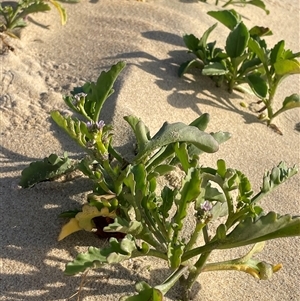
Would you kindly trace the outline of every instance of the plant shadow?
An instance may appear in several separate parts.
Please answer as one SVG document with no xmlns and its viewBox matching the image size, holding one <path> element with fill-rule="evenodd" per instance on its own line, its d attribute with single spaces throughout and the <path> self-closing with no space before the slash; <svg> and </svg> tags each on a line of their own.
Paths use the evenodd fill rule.
<svg viewBox="0 0 300 301">
<path fill-rule="evenodd" d="M 216 87 L 215 83 L 209 78 L 202 75 L 199 69 L 195 69 L 180 79 L 178 75 L 178 71 L 180 64 L 194 57 L 185 50 L 172 50 L 168 52 L 168 58 L 164 59 L 160 59 L 144 51 L 125 53 L 118 55 L 113 58 L 122 59 L 129 61 L 128 65 L 133 65 L 156 77 L 155 83 L 160 89 L 171 92 L 167 99 L 168 103 L 174 107 L 182 109 L 190 108 L 197 114 L 203 114 L 202 106 L 209 106 L 236 113 L 242 116 L 246 124 L 255 123 L 261 123 L 252 112 L 240 107 L 240 103 L 243 99 L 243 95 L 238 92 L 229 93 L 222 87 Z M 148 39 L 154 40 L 177 46 L 183 46 L 182 38 L 173 34 L 158 31 L 142 32 L 142 36 Z M 111 59 L 109 56 L 105 59 Z"/>
<path fill-rule="evenodd" d="M 0 203 L 2 215 L 1 220 L 1 239 L 0 243 L 2 267 L 1 272 L 1 292 L 7 301 L 24 300 L 32 301 L 45 300 L 77 300 L 76 296 L 69 298 L 78 290 L 81 281 L 79 277 L 68 277 L 63 274 L 65 264 L 75 258 L 79 253 L 87 251 L 88 246 L 103 247 L 107 245 L 107 240 L 101 240 L 91 233 L 79 231 L 59 242 L 57 240 L 58 233 L 66 220 L 57 217 L 62 212 L 74 209 L 79 209 L 86 199 L 86 194 L 92 190 L 91 181 L 86 178 L 76 178 L 70 181 L 44 181 L 31 188 L 23 189 L 18 186 L 21 170 L 25 168 L 29 163 L 40 159 L 33 156 L 26 156 L 1 146 L 0 160 L 1 159 Z M 116 294 L 122 295 L 134 292 L 134 282 L 143 281 L 157 284 L 156 280 L 144 276 L 133 272 L 129 269 L 120 265 L 105 267 L 94 272 L 87 279 L 89 286 L 85 287 L 83 294 L 89 296 L 108 296 Z M 72 148 L 71 144 L 66 146 Z"/>
</svg>

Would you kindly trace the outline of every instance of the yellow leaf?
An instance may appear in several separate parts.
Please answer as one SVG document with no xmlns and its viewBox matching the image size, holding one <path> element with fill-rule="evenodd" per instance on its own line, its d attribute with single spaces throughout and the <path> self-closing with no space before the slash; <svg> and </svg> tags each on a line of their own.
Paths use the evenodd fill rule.
<svg viewBox="0 0 300 301">
<path fill-rule="evenodd" d="M 72 218 L 68 223 L 63 226 L 59 235 L 58 240 L 59 241 L 63 239 L 69 235 L 82 229 L 79 225 L 79 224 L 76 218 Z"/>
<path fill-rule="evenodd" d="M 89 204 L 85 204 L 82 208 L 82 212 L 77 213 L 75 217 L 78 222 L 78 225 L 83 229 L 87 231 L 91 231 L 94 227 L 94 223 L 92 221 L 93 218 L 100 216 L 113 218 L 117 217 L 115 211 L 109 212 L 109 209 L 105 207 L 100 210 L 100 211 L 94 206 L 90 206 Z"/>
</svg>

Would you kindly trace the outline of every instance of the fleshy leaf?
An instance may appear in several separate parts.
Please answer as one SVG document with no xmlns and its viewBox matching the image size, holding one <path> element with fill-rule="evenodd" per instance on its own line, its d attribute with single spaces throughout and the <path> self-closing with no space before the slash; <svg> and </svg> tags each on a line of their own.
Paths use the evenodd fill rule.
<svg viewBox="0 0 300 301">
<path fill-rule="evenodd" d="M 222 64 L 218 62 L 213 62 L 215 63 L 211 63 L 205 66 L 202 71 L 202 74 L 208 76 L 219 76 L 227 74 L 228 72 L 227 68 Z"/>
<path fill-rule="evenodd" d="M 93 268 L 98 267 L 106 263 L 118 263 L 125 260 L 130 259 L 132 252 L 137 250 L 137 248 L 134 239 L 131 235 L 126 235 L 126 237 L 120 241 L 115 238 L 111 238 L 109 241 L 110 246 L 103 248 L 89 247 L 88 252 L 86 253 L 79 254 L 74 261 L 67 263 L 65 270 L 65 275 L 72 275 L 76 274 L 80 272 L 84 272 L 88 268 Z"/>
<path fill-rule="evenodd" d="M 276 74 L 280 75 L 295 74 L 299 74 L 300 72 L 300 62 L 294 59 L 293 60 L 289 59 L 283 59 L 285 60 L 280 60 L 274 63 L 274 66 Z"/>
<path fill-rule="evenodd" d="M 191 50 L 192 51 L 196 51 L 198 48 L 200 41 L 199 39 L 192 34 L 188 34 L 190 35 L 185 35 L 183 36 L 183 40 L 187 48 Z"/>
<path fill-rule="evenodd" d="M 267 27 L 257 26 L 253 26 L 255 27 L 252 27 L 249 31 L 251 37 L 257 37 L 268 36 L 273 34 L 271 30 Z"/>
<path fill-rule="evenodd" d="M 258 97 L 263 99 L 266 98 L 266 97 L 268 93 L 268 85 L 266 81 L 262 78 L 260 73 L 252 73 L 247 76 L 248 83 L 252 90 Z"/>
<path fill-rule="evenodd" d="M 99 122 L 99 117 L 104 103 L 108 98 L 108 97 L 114 93 L 113 86 L 115 82 L 121 71 L 126 67 L 126 63 L 121 61 L 111 67 L 109 71 L 102 71 L 96 82 L 89 82 L 85 83 L 82 87 L 77 87 L 70 93 L 74 96 L 79 93 L 83 93 L 87 94 L 83 105 L 85 113 L 89 118 L 95 122 Z M 70 108 L 74 110 L 73 105 L 69 103 L 70 98 L 66 97 L 65 100 L 66 103 Z"/>
<path fill-rule="evenodd" d="M 298 168 L 295 166 L 291 168 L 288 168 L 284 162 L 280 162 L 278 166 L 273 168 L 270 172 L 266 172 L 263 178 L 263 185 L 261 189 L 262 193 L 267 193 L 274 189 L 275 188 L 280 184 L 281 184 L 294 175 L 298 173 Z"/>
<path fill-rule="evenodd" d="M 218 151 L 218 143 L 211 135 L 201 131 L 197 127 L 185 125 L 184 123 L 179 122 L 171 124 L 165 122 L 159 131 L 152 137 L 150 141 L 140 146 L 139 151 L 136 157 L 135 156 L 135 161 L 139 160 L 147 156 L 156 149 L 161 147 L 166 146 L 172 143 L 180 142 L 184 142 L 192 144 L 201 150 L 210 153 Z"/>
<path fill-rule="evenodd" d="M 270 12 L 266 7 L 263 1 L 261 0 L 252 0 L 248 1 L 245 3 L 250 4 L 256 6 L 264 10 L 266 12 L 267 16 Z"/>
<path fill-rule="evenodd" d="M 207 14 L 211 16 L 220 22 L 231 30 L 233 30 L 235 26 L 239 23 L 241 18 L 240 17 L 234 10 L 224 10 L 220 11 L 209 11 Z"/>
<path fill-rule="evenodd" d="M 250 37 L 248 41 L 248 46 L 252 52 L 256 54 L 259 59 L 260 59 L 263 64 L 268 64 L 267 59 L 268 61 L 267 56 L 263 47 L 254 39 Z"/>
<path fill-rule="evenodd" d="M 19 183 L 23 188 L 27 188 L 32 186 L 40 182 L 52 179 L 59 176 L 67 173 L 75 169 L 76 163 L 68 158 L 67 154 L 65 152 L 64 157 L 60 157 L 55 154 L 51 154 L 50 156 L 43 159 L 43 160 L 30 163 L 30 165 L 21 172 L 21 178 Z"/>
<path fill-rule="evenodd" d="M 244 24 L 243 22 L 240 22 L 230 33 L 226 41 L 226 45 L 225 47 L 226 51 L 230 58 L 237 58 L 243 54 L 248 44 L 248 41 L 250 36 L 249 32 L 247 28 Z"/>
<path fill-rule="evenodd" d="M 163 296 L 162 292 L 157 289 L 150 286 L 146 283 L 145 282 L 141 282 L 136 285 L 136 289 L 138 292 L 137 296 L 136 294 L 131 296 L 124 296 L 119 299 L 119 301 L 163 301 Z"/>
<path fill-rule="evenodd" d="M 285 98 L 285 99 L 283 103 L 283 108 L 285 108 L 285 110 L 294 108 L 299 107 L 300 107 L 300 99 L 299 94 L 293 94 Z"/>
<path fill-rule="evenodd" d="M 100 211 L 94 206 L 90 206 L 89 204 L 85 204 L 82 208 L 82 212 L 79 212 L 75 217 L 78 221 L 80 227 L 85 230 L 88 231 L 92 231 L 93 227 L 94 229 L 94 223 L 93 225 L 92 219 L 98 216 L 108 217 L 112 219 L 116 217 L 116 215 L 115 211 L 110 212 L 108 208 L 107 207 L 103 207 Z"/>
<path fill-rule="evenodd" d="M 96 217 L 101 216 L 106 217 L 113 218 L 117 217 L 116 216 L 115 210 L 110 212 L 108 208 L 107 207 L 103 207 L 100 211 L 94 206 L 90 206 L 89 204 L 85 204 L 82 208 L 82 211 L 77 213 L 75 217 L 71 219 L 68 223 L 63 226 L 59 235 L 58 239 L 59 241 L 63 239 L 69 235 L 80 230 L 91 231 L 95 226 L 92 220 Z"/>
<path fill-rule="evenodd" d="M 78 231 L 82 230 L 82 229 L 79 225 L 78 220 L 75 218 L 71 218 L 69 222 L 63 226 L 60 233 L 58 237 L 58 241 L 60 241 L 64 239 L 66 237 Z"/>
<path fill-rule="evenodd" d="M 181 64 L 178 70 L 178 76 L 180 77 L 185 73 L 191 68 L 196 68 L 203 69 L 204 65 L 203 62 L 199 61 L 198 59 L 194 59 Z"/>
<path fill-rule="evenodd" d="M 217 248 L 220 249 L 226 249 L 244 246 L 249 244 L 253 244 L 267 240 L 284 237 L 300 236 L 300 216 L 295 216 L 285 215 L 281 216 L 274 212 L 269 212 L 268 214 L 262 216 L 256 220 L 249 218 L 239 224 L 224 238 Z"/>
<path fill-rule="evenodd" d="M 81 121 L 76 118 L 73 118 L 69 116 L 66 117 L 62 115 L 59 111 L 53 111 L 50 113 L 52 118 L 56 123 L 57 125 L 66 131 L 69 136 L 77 142 L 80 146 L 85 147 L 86 147 L 86 142 L 92 139 L 92 134 L 88 131 L 86 123 Z"/>
</svg>

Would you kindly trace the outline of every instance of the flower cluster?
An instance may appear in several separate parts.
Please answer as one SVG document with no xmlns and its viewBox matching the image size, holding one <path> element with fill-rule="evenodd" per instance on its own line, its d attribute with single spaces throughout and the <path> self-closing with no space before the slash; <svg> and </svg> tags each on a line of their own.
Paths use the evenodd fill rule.
<svg viewBox="0 0 300 301">
<path fill-rule="evenodd" d="M 102 129 L 105 125 L 104 121 L 102 120 L 98 121 L 99 122 L 88 121 L 86 124 L 89 132 L 94 132 Z"/>
</svg>

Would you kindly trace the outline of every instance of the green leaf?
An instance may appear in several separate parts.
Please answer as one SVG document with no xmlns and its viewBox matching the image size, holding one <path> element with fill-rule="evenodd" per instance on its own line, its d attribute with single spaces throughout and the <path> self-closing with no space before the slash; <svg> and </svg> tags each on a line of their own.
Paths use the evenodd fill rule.
<svg viewBox="0 0 300 301">
<path fill-rule="evenodd" d="M 130 115 L 132 116 L 127 116 L 123 117 L 129 124 L 131 127 L 135 135 L 135 137 L 137 141 L 137 148 L 139 149 L 143 147 L 151 138 L 149 128 L 145 125 L 143 121 L 135 116 Z"/>
<path fill-rule="evenodd" d="M 184 171 L 187 173 L 188 169 L 191 167 L 189 160 L 188 152 L 186 143 L 176 143 L 174 147 L 176 155 L 180 162 Z"/>
<path fill-rule="evenodd" d="M 247 75 L 250 72 L 260 67 L 261 63 L 261 60 L 259 58 L 255 57 L 255 58 L 249 60 L 245 60 L 242 64 L 239 70 L 238 71 L 239 74 L 243 74 Z"/>
<path fill-rule="evenodd" d="M 257 26 L 253 26 L 255 27 L 252 27 L 249 31 L 251 37 L 255 38 L 257 37 L 268 36 L 273 34 L 271 30 L 267 27 Z"/>
<path fill-rule="evenodd" d="M 52 111 L 50 114 L 52 118 L 56 123 L 59 127 L 63 128 L 72 139 L 76 141 L 79 145 L 85 148 L 86 147 L 86 143 L 93 138 L 91 133 L 88 131 L 86 123 L 81 121 L 76 118 L 73 118 L 69 116 L 64 116 L 58 111 Z"/>
<path fill-rule="evenodd" d="M 102 71 L 96 82 L 88 82 L 83 85 L 85 86 L 75 88 L 71 94 L 74 95 L 83 92 L 87 94 L 84 104 L 83 103 L 85 113 L 87 114 L 89 118 L 95 122 L 98 122 L 102 107 L 107 98 L 114 93 L 113 86 L 114 83 L 122 70 L 126 67 L 126 63 L 121 61 L 111 67 L 109 71 Z M 73 109 L 72 105 L 70 109 Z M 67 102 L 65 103 L 69 106 Z"/>
<path fill-rule="evenodd" d="M 259 59 L 260 59 L 263 64 L 268 64 L 268 59 L 264 49 L 256 40 L 250 37 L 248 42 L 248 46 L 252 52 L 256 54 Z"/>
<path fill-rule="evenodd" d="M 23 8 L 21 11 L 22 12 L 18 14 L 17 18 L 20 20 L 28 15 L 33 13 L 44 12 L 51 10 L 51 7 L 47 4 L 46 3 L 41 1 L 39 2 L 35 1 L 37 2 L 34 2 L 28 6 Z M 17 26 L 9 27 L 8 28 L 8 29 L 12 29 L 18 27 L 20 27 L 18 24 Z"/>
<path fill-rule="evenodd" d="M 145 143 L 139 147 L 139 151 L 137 155 L 134 160 L 137 161 L 143 159 L 153 152 L 154 150 L 173 143 L 180 142 L 184 142 L 189 143 L 194 145 L 198 148 L 209 153 L 218 151 L 218 143 L 211 135 L 201 131 L 197 127 L 185 125 L 184 123 L 179 122 L 171 124 L 165 122 L 159 131 L 153 136 L 149 142 Z"/>
<path fill-rule="evenodd" d="M 263 1 L 261 0 L 252 0 L 248 1 L 245 3 L 250 4 L 256 6 L 264 10 L 266 12 L 267 16 L 270 12 L 267 8 L 266 10 L 266 7 Z"/>
<path fill-rule="evenodd" d="M 283 59 L 285 60 L 280 60 L 275 62 L 274 65 L 275 71 L 277 75 L 281 75 L 281 76 L 289 74 L 299 74 L 300 72 L 300 62 L 294 59 L 293 60 L 289 59 Z"/>
<path fill-rule="evenodd" d="M 285 98 L 285 99 L 283 103 L 283 107 L 285 110 L 294 108 L 299 107 L 300 107 L 300 101 L 299 94 L 293 94 Z"/>
<path fill-rule="evenodd" d="M 74 275 L 84 271 L 88 268 L 93 268 L 98 267 L 106 263 L 118 263 L 125 260 L 129 259 L 131 256 L 133 251 L 136 251 L 137 249 L 134 239 L 131 235 L 126 235 L 126 237 L 119 242 L 116 238 L 111 238 L 109 241 L 110 246 L 103 248 L 89 247 L 88 252 L 80 254 L 71 262 L 67 263 L 65 270 L 65 275 Z"/>
<path fill-rule="evenodd" d="M 158 208 L 158 210 L 162 215 L 165 219 L 169 217 L 169 211 L 171 208 L 173 204 L 177 191 L 175 190 L 173 190 L 166 186 L 165 185 L 161 192 L 162 202 L 162 203 Z"/>
<path fill-rule="evenodd" d="M 225 48 L 228 55 L 232 58 L 237 58 L 243 54 L 248 44 L 248 41 L 250 36 L 249 32 L 247 28 L 244 24 L 243 22 L 240 22 L 230 33 L 226 41 L 226 44 Z"/>
<path fill-rule="evenodd" d="M 33 186 L 38 183 L 44 181 L 49 180 L 72 171 L 75 167 L 77 163 L 73 161 L 71 161 L 68 157 L 66 152 L 63 157 L 60 157 L 55 154 L 51 154 L 50 156 L 43 159 L 43 160 L 30 163 L 30 165 L 21 172 L 21 178 L 19 183 L 23 188 L 27 188 Z"/>
<path fill-rule="evenodd" d="M 205 48 L 207 47 L 207 40 L 211 32 L 216 28 L 218 24 L 216 23 L 210 27 L 205 31 L 200 40 L 199 46 L 203 46 L 201 47 Z"/>
<path fill-rule="evenodd" d="M 274 189 L 280 184 L 281 184 L 293 176 L 298 173 L 298 168 L 295 166 L 291 168 L 287 167 L 285 162 L 280 162 L 277 167 L 275 167 L 270 171 L 272 172 L 267 172 L 264 174 L 263 181 L 263 185 L 261 188 L 261 192 L 266 193 L 267 193 Z"/>
<path fill-rule="evenodd" d="M 136 289 L 138 292 L 138 294 L 136 295 L 128 296 L 124 296 L 119 299 L 119 301 L 163 301 L 163 293 L 159 290 L 155 288 L 153 288 L 146 283 L 145 282 L 141 282 L 136 285 Z"/>
<path fill-rule="evenodd" d="M 266 98 L 266 97 L 268 93 L 268 85 L 266 81 L 262 78 L 260 73 L 252 73 L 247 76 L 247 81 L 252 90 L 255 94 L 258 97 L 262 99 Z"/>
<path fill-rule="evenodd" d="M 231 134 L 228 132 L 223 132 L 219 131 L 221 132 L 211 133 L 211 134 L 218 143 L 220 144 L 225 142 L 231 138 Z M 196 155 L 197 156 L 198 156 L 204 152 L 202 151 L 198 148 L 193 145 L 190 145 L 188 149 L 189 153 L 189 156 L 192 157 Z"/>
<path fill-rule="evenodd" d="M 239 14 L 237 14 L 237 12 L 233 10 L 224 10 L 220 11 L 209 11 L 207 14 L 214 18 L 220 22 L 231 30 L 233 30 L 235 26 L 239 23 L 241 18 Z"/>
<path fill-rule="evenodd" d="M 142 232 L 143 228 L 142 224 L 140 222 L 136 221 L 130 221 L 130 222 L 125 219 L 122 218 L 118 216 L 113 220 L 115 221 L 102 229 L 106 232 L 119 232 L 133 235 L 134 237 L 138 237 L 138 235 Z"/>
<path fill-rule="evenodd" d="M 217 172 L 221 177 L 222 178 L 224 179 L 226 175 L 227 170 L 225 161 L 221 159 L 220 158 L 217 162 Z"/>
<path fill-rule="evenodd" d="M 300 217 L 296 216 L 293 217 L 289 215 L 280 216 L 280 215 L 274 212 L 270 212 L 266 215 L 262 216 L 256 220 L 252 218 L 248 218 L 244 221 L 239 224 L 232 230 L 220 244 L 216 249 L 226 249 L 244 246 L 249 244 L 253 244 L 267 240 L 284 237 L 300 236 Z"/>
<path fill-rule="evenodd" d="M 210 119 L 210 117 L 208 113 L 204 113 L 201 115 L 188 125 L 193 126 L 194 126 L 198 128 L 201 131 L 205 131 L 205 129 L 206 129 Z"/>
<path fill-rule="evenodd" d="M 190 35 L 185 35 L 183 36 L 183 40 L 188 49 L 194 52 L 195 51 L 197 51 L 200 41 L 199 39 L 192 34 L 188 34 Z"/>
<path fill-rule="evenodd" d="M 278 42 L 271 51 L 270 56 L 270 60 L 272 65 L 283 58 L 285 43 L 285 42 L 286 41 L 282 40 Z"/>
<path fill-rule="evenodd" d="M 178 70 L 178 76 L 180 77 L 184 74 L 191 68 L 196 68 L 203 69 L 204 65 L 203 62 L 199 61 L 198 59 L 194 59 L 181 64 Z"/>
<path fill-rule="evenodd" d="M 71 211 L 66 211 L 59 214 L 59 217 L 64 218 L 73 218 L 77 215 L 76 214 L 80 212 L 80 210 L 69 210 Z"/>
<path fill-rule="evenodd" d="M 185 217 L 187 213 L 188 205 L 191 201 L 195 200 L 199 195 L 201 190 L 201 184 L 202 178 L 199 169 L 191 168 L 190 168 L 186 176 L 183 181 L 182 187 L 179 193 L 180 196 L 181 197 L 175 200 L 177 208 L 177 212 L 173 218 L 174 223 L 177 225 L 175 229 L 181 230 L 182 226 L 183 226 L 182 222 Z"/>
<path fill-rule="evenodd" d="M 202 71 L 202 74 L 206 76 L 219 76 L 227 74 L 229 72 L 227 68 L 221 63 L 217 62 L 213 62 L 215 63 L 210 63 L 210 64 L 205 66 Z"/>
</svg>

